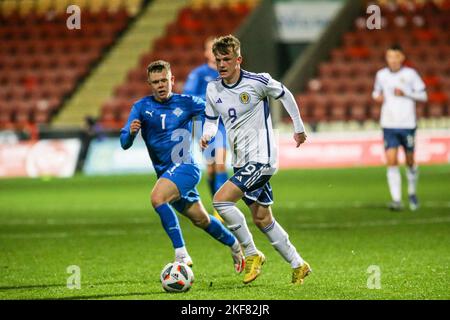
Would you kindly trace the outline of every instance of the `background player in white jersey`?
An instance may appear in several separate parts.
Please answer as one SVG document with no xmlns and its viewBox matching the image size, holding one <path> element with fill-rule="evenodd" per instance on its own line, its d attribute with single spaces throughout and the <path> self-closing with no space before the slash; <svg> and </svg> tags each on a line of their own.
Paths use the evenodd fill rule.
<svg viewBox="0 0 450 320">
<path fill-rule="evenodd" d="M 217 124 L 219 116 L 223 118 L 232 155 L 232 162 L 235 174 L 222 186 L 214 196 L 213 204 L 232 233 L 236 236 L 244 250 L 245 256 L 245 268 L 244 283 L 248 283 L 256 279 L 260 273 L 266 257 L 256 247 L 243 214 L 236 206 L 236 202 L 242 198 L 251 211 L 254 222 L 267 237 L 274 247 L 293 268 L 292 283 L 301 284 L 303 280 L 311 271 L 310 267 L 301 257 L 289 240 L 288 234 L 273 217 L 271 207 L 273 195 L 269 180 L 275 171 L 276 150 L 269 108 L 268 98 L 272 97 L 280 100 L 294 121 L 294 139 L 298 148 L 305 140 L 306 135 L 296 102 L 289 90 L 283 87 L 281 83 L 272 79 L 268 73 L 259 74 L 247 72 L 239 68 L 242 61 L 239 39 L 229 35 L 214 40 L 213 51 L 220 77 L 208 84 L 207 95 L 206 120 L 200 145 L 204 150 L 217 131 Z"/>
<path fill-rule="evenodd" d="M 387 164 L 387 178 L 392 201 L 389 206 L 391 210 L 401 210 L 403 207 L 401 199 L 401 176 L 398 164 L 398 149 L 401 145 L 405 151 L 407 168 L 406 173 L 408 184 L 409 205 L 411 210 L 417 210 L 419 204 L 417 199 L 416 188 L 418 177 L 418 169 L 415 163 L 414 156 L 416 124 L 416 118 L 415 101 L 427 101 L 427 96 L 424 83 L 418 74 L 414 69 L 403 66 L 405 56 L 402 48 L 398 45 L 393 45 L 387 50 L 386 55 L 387 67 L 382 69 L 377 72 L 372 96 L 377 103 L 382 103 L 380 124 L 383 130 L 384 141 Z"/>
</svg>

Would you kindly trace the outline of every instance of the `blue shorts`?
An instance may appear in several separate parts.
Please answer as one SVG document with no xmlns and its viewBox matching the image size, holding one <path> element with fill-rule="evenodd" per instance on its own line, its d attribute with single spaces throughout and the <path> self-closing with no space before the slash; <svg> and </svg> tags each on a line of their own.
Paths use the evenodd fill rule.
<svg viewBox="0 0 450 320">
<path fill-rule="evenodd" d="M 397 148 L 402 145 L 406 152 L 413 152 L 415 147 L 415 135 L 416 129 L 398 129 L 384 128 L 383 131 L 384 142 L 384 146 L 386 150 L 390 148 Z"/>
<path fill-rule="evenodd" d="M 183 213 L 184 210 L 187 204 L 198 202 L 200 199 L 199 193 L 196 187 L 200 180 L 201 176 L 201 172 L 197 165 L 183 163 L 181 164 L 176 164 L 162 174 L 160 177 L 168 179 L 174 183 L 177 187 L 179 191 L 180 195 L 180 199 L 173 202 L 171 204 L 178 212 Z"/>
<path fill-rule="evenodd" d="M 273 195 L 271 186 L 269 181 L 273 174 L 274 169 L 267 164 L 252 162 L 250 162 L 240 168 L 233 168 L 235 173 L 229 180 L 241 189 L 244 193 L 243 201 L 248 205 L 250 205 L 256 202 L 263 205 L 269 205 L 273 204 Z"/>
</svg>

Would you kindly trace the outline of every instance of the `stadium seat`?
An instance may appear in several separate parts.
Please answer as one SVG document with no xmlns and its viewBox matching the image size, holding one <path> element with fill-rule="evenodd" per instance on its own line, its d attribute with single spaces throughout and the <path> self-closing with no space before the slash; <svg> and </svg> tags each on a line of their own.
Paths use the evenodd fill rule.
<svg viewBox="0 0 450 320">
<path fill-rule="evenodd" d="M 446 116 L 446 108 L 445 104 L 434 103 L 427 105 L 428 112 L 428 116 L 431 117 L 439 117 Z"/>
<path fill-rule="evenodd" d="M 22 125 L 28 121 L 44 122 L 50 120 L 54 110 L 60 106 L 66 96 L 75 89 L 76 84 L 87 72 L 93 62 L 98 60 L 105 48 L 111 44 L 129 20 L 124 1 L 120 2 L 120 8 L 114 12 L 102 11 L 94 13 L 85 8 L 88 1 L 23 0 L 25 1 L 2 1 L 0 5 L 2 20 L 0 27 L 0 35 L 2 39 L 2 44 L 0 48 L 0 83 L 3 87 L 0 91 L 0 97 L 12 105 L 22 109 L 23 102 L 35 107 L 39 101 L 47 101 L 50 111 L 41 111 L 33 115 L 18 113 L 9 120 Z M 68 4 L 75 4 L 83 6 L 83 28 L 79 30 L 67 30 L 65 22 L 67 18 L 66 9 Z M 35 74 L 35 80 L 30 79 L 30 71 Z M 8 123 L 7 117 L 3 116 L 3 124 Z M 34 90 L 24 90 L 32 86 Z"/>
<path fill-rule="evenodd" d="M 450 21 L 448 11 L 442 3 L 449 1 L 424 2 L 398 1 L 401 5 L 392 5 L 395 1 L 387 5 L 382 5 L 382 30 L 372 30 L 368 32 L 366 26 L 366 16 L 365 12 L 355 19 L 353 29 L 343 34 L 341 44 L 330 51 L 329 59 L 319 64 L 317 73 L 307 87 L 304 92 L 298 92 L 296 96 L 309 103 L 315 108 L 317 102 L 316 95 L 320 93 L 329 99 L 329 107 L 324 107 L 322 102 L 320 109 L 311 113 L 314 122 L 320 121 L 324 119 L 340 121 L 347 116 L 349 120 L 355 120 L 359 121 L 372 120 L 379 121 L 381 107 L 373 104 L 370 95 L 373 88 L 375 73 L 385 65 L 385 53 L 387 48 L 394 43 L 400 43 L 405 51 L 407 59 L 406 65 L 416 68 L 426 84 L 429 98 L 427 105 L 422 107 L 419 102 L 417 108 L 419 116 L 439 118 L 448 115 L 450 86 L 450 59 L 450 37 L 447 31 Z M 348 95 L 349 99 L 346 104 L 339 99 L 336 95 Z"/>
</svg>

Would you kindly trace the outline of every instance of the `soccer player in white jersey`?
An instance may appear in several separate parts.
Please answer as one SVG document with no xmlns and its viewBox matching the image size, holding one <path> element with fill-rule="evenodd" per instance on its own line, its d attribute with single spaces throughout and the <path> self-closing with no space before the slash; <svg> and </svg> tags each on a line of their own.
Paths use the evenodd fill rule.
<svg viewBox="0 0 450 320">
<path fill-rule="evenodd" d="M 311 271 L 309 264 L 304 261 L 290 241 L 287 233 L 274 218 L 271 209 L 273 201 L 272 191 L 269 180 L 275 171 L 276 150 L 269 108 L 268 98 L 272 97 L 281 101 L 294 122 L 294 138 L 297 148 L 306 140 L 305 131 L 296 102 L 291 92 L 267 73 L 258 74 L 245 71 L 240 68 L 242 60 L 239 40 L 231 35 L 214 39 L 213 50 L 220 77 L 210 82 L 207 87 L 206 121 L 204 125 L 203 135 L 200 142 L 202 149 L 206 149 L 209 141 L 216 135 L 219 114 L 225 125 L 229 144 L 232 152 L 232 162 L 235 174 L 214 194 L 213 204 L 230 230 L 239 241 L 244 251 L 245 259 L 245 272 L 243 282 L 248 283 L 256 279 L 261 272 L 261 268 L 265 261 L 265 255 L 257 249 L 247 225 L 244 214 L 237 208 L 236 203 L 241 198 L 250 209 L 255 224 L 267 237 L 273 246 L 292 267 L 292 283 L 300 284 Z"/>
<path fill-rule="evenodd" d="M 398 45 L 393 45 L 386 52 L 386 58 L 387 66 L 377 72 L 372 96 L 376 102 L 382 104 L 380 124 L 383 130 L 384 142 L 387 165 L 387 179 L 392 201 L 389 205 L 389 209 L 398 211 L 403 209 L 401 191 L 401 177 L 398 160 L 398 149 L 401 145 L 405 151 L 407 168 L 406 173 L 408 184 L 409 207 L 412 211 L 417 210 L 419 205 L 416 190 L 418 178 L 418 169 L 415 163 L 414 156 L 416 124 L 416 118 L 415 101 L 427 101 L 427 96 L 424 83 L 418 74 L 414 69 L 403 66 L 405 56 L 402 48 Z"/>
</svg>

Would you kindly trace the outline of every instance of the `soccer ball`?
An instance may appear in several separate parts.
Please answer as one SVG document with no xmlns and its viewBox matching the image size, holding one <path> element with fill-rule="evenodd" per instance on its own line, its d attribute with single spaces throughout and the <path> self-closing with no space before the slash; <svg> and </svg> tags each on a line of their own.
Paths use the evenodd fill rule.
<svg viewBox="0 0 450 320">
<path fill-rule="evenodd" d="M 194 275 L 192 270 L 187 264 L 178 262 L 174 262 L 172 263 L 168 263 L 162 270 L 160 277 L 163 289 L 168 292 L 184 292 L 188 291 L 191 287 L 194 280 Z"/>
</svg>

